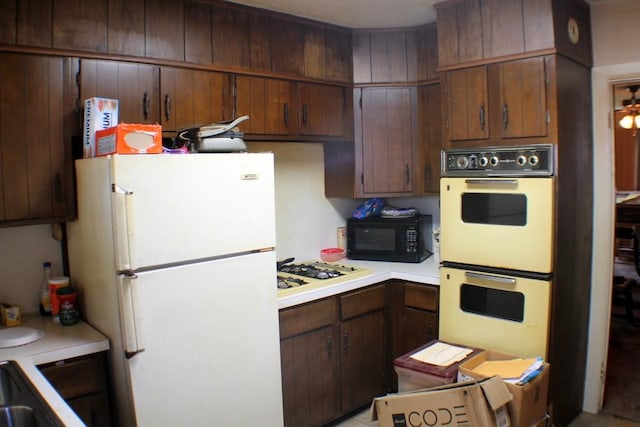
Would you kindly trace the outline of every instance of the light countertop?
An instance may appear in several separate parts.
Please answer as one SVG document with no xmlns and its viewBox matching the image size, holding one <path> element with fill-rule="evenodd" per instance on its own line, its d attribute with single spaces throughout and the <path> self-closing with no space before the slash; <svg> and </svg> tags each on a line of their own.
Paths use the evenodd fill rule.
<svg viewBox="0 0 640 427">
<path fill-rule="evenodd" d="M 278 308 L 282 309 L 364 287 L 390 279 L 398 279 L 433 285 L 439 285 L 440 280 L 439 271 L 440 263 L 436 256 L 431 256 L 420 263 L 407 263 L 351 260 L 346 258 L 336 262 L 338 264 L 364 268 L 370 270 L 371 274 L 345 281 L 305 290 L 303 285 L 299 291 L 288 295 L 280 296 L 278 300 Z"/>
<path fill-rule="evenodd" d="M 64 326 L 54 323 L 51 317 L 42 317 L 37 314 L 22 315 L 22 325 L 43 331 L 45 335 L 37 341 L 29 344 L 7 348 L 0 348 L 0 360 L 15 360 L 25 373 L 33 385 L 38 391 L 64 424 L 69 427 L 85 425 L 40 372 L 37 365 L 63 360 L 109 350 L 109 343 L 108 339 L 86 323 L 81 321 L 75 325 L 69 326 Z"/>
</svg>

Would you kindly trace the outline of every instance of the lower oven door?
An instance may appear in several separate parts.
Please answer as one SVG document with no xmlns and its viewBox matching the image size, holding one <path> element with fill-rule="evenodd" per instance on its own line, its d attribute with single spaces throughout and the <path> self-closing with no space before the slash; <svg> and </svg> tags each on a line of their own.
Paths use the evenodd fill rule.
<svg viewBox="0 0 640 427">
<path fill-rule="evenodd" d="M 441 179 L 441 225 L 440 245 L 441 257 L 443 261 L 543 273 L 553 272 L 554 212 L 554 181 L 553 177 L 539 178 L 524 177 L 502 178 L 472 178 L 446 177 Z"/>
<path fill-rule="evenodd" d="M 551 281 L 445 267 L 441 267 L 439 337 L 443 341 L 485 349 L 490 349 L 526 357 L 542 356 L 547 359 L 551 289 Z"/>
</svg>

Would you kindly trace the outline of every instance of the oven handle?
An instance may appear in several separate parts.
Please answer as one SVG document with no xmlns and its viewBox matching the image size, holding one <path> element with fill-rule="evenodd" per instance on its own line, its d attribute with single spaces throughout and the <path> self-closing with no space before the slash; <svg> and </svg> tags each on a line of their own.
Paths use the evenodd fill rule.
<svg viewBox="0 0 640 427">
<path fill-rule="evenodd" d="M 465 179 L 465 184 L 469 184 L 492 185 L 517 185 L 518 181 L 514 179 L 505 180 L 493 179 Z"/>
<path fill-rule="evenodd" d="M 516 279 L 512 278 L 495 276 L 491 275 L 474 272 L 464 272 L 465 276 L 472 278 L 481 279 L 495 282 L 503 284 L 507 284 L 514 285 L 516 284 Z"/>
</svg>

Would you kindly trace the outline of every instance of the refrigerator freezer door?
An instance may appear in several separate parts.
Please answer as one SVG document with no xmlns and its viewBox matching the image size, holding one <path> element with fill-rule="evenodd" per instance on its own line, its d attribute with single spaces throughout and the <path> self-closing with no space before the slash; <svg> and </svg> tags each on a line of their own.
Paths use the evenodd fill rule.
<svg viewBox="0 0 640 427">
<path fill-rule="evenodd" d="M 109 161 L 111 165 L 112 217 L 116 242 L 117 271 L 146 269 L 275 247 L 275 220 L 273 155 L 269 153 L 233 153 L 228 154 L 148 155 L 115 155 L 103 160 L 99 158 L 86 160 L 90 162 Z"/>
<path fill-rule="evenodd" d="M 130 383 L 134 398 L 137 426 L 168 425 L 211 426 L 283 426 L 281 391 L 278 317 L 275 281 L 275 252 L 259 253 L 146 272 L 138 274 L 137 285 L 139 329 L 145 337 L 145 349 L 128 360 Z"/>
</svg>

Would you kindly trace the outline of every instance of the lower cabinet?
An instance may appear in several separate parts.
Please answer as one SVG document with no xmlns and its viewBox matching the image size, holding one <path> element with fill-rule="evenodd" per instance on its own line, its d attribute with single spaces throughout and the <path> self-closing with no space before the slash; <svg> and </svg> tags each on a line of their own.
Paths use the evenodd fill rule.
<svg viewBox="0 0 640 427">
<path fill-rule="evenodd" d="M 96 354 L 55 362 L 38 366 L 41 372 L 86 425 L 90 427 L 103 427 L 111 426 L 110 410 L 106 377 L 105 362 L 103 353 Z"/>
<path fill-rule="evenodd" d="M 386 287 L 382 284 L 364 289 L 286 309 L 280 310 L 281 356 L 285 426 L 319 426 L 334 420 L 347 413 L 369 403 L 374 396 L 383 394 L 387 391 L 385 370 L 387 345 L 385 327 Z"/>
</svg>

